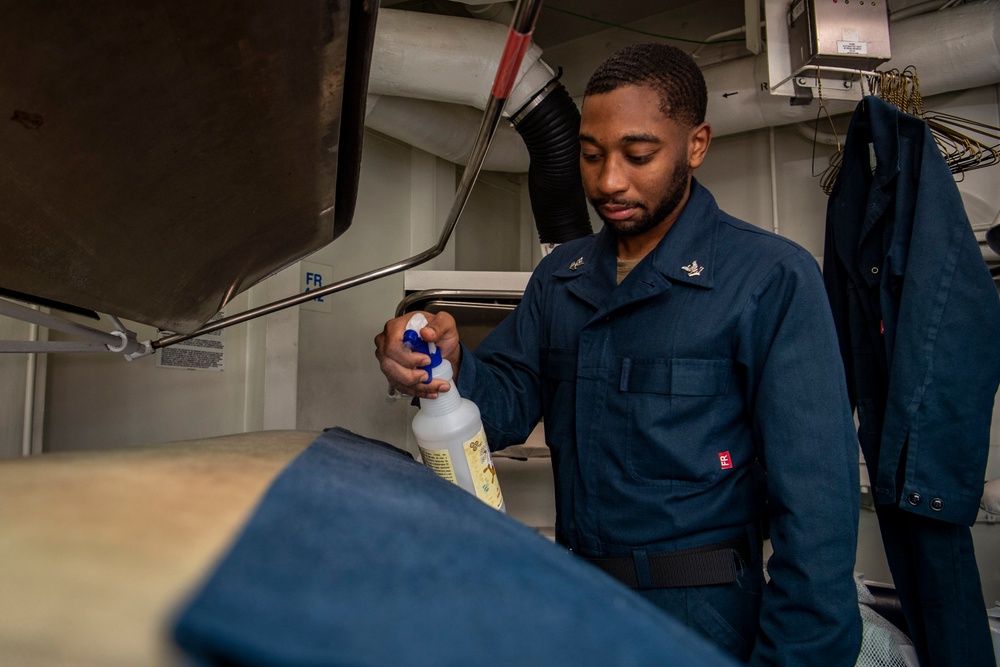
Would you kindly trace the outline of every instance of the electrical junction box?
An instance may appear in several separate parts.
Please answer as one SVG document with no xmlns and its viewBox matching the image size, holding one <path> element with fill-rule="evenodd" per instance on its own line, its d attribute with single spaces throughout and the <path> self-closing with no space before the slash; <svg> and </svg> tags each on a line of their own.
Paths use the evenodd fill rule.
<svg viewBox="0 0 1000 667">
<path fill-rule="evenodd" d="M 793 73 L 806 66 L 833 67 L 870 71 L 891 58 L 886 0 L 792 0 L 787 16 L 791 69 Z M 823 77 L 849 79 L 858 78 L 857 74 L 844 73 L 834 74 L 823 73 Z"/>
</svg>

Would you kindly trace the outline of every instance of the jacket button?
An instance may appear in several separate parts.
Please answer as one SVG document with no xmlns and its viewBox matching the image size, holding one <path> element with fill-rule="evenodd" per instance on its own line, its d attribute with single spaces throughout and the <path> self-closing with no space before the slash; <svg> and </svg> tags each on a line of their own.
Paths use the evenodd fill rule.
<svg viewBox="0 0 1000 667">
<path fill-rule="evenodd" d="M 919 505 L 922 499 L 921 494 L 913 492 L 908 496 L 907 500 L 910 505 L 915 506 Z"/>
<path fill-rule="evenodd" d="M 938 498 L 933 498 L 930 502 L 930 506 L 933 511 L 941 511 L 943 508 L 943 503 L 942 499 Z"/>
<path fill-rule="evenodd" d="M 871 273 L 876 276 L 879 272 L 879 268 L 877 266 L 873 266 L 871 269 Z"/>
</svg>

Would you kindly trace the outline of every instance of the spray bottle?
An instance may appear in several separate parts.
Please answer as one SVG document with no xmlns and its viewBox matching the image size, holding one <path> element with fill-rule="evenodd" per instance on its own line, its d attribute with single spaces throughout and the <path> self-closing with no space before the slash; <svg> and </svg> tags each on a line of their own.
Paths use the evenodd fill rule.
<svg viewBox="0 0 1000 667">
<path fill-rule="evenodd" d="M 439 393 L 437 399 L 419 398 L 420 408 L 411 425 L 424 463 L 439 475 L 473 494 L 494 508 L 505 512 L 505 505 L 490 454 L 478 407 L 471 401 L 461 397 L 454 382 L 452 365 L 444 359 L 434 343 L 429 343 L 420 338 L 419 331 L 427 325 L 427 318 L 419 312 L 408 321 L 403 341 L 411 350 L 428 355 L 431 359 L 430 365 L 423 367 L 428 373 L 427 384 L 433 379 L 446 380 L 452 385 L 450 391 Z"/>
</svg>

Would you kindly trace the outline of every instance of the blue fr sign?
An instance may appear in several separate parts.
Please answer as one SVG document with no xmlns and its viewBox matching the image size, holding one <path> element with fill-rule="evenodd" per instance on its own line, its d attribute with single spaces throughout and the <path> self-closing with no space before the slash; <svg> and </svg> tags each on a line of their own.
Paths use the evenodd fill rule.
<svg viewBox="0 0 1000 667">
<path fill-rule="evenodd" d="M 300 292 L 308 292 L 318 290 L 334 281 L 332 267 L 314 262 L 301 261 Z M 333 309 L 332 298 L 328 297 L 319 297 L 301 304 L 300 309 L 332 313 Z"/>
</svg>

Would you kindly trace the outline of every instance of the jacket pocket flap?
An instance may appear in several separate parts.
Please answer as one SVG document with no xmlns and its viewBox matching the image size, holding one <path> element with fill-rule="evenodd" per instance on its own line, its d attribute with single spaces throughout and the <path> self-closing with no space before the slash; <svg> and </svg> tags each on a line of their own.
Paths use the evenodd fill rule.
<svg viewBox="0 0 1000 667">
<path fill-rule="evenodd" d="M 683 359 L 653 360 L 633 359 L 625 358 L 622 364 L 620 390 L 635 393 L 648 393 L 681 396 L 713 396 L 727 394 L 732 373 L 732 362 L 728 360 Z"/>
</svg>

